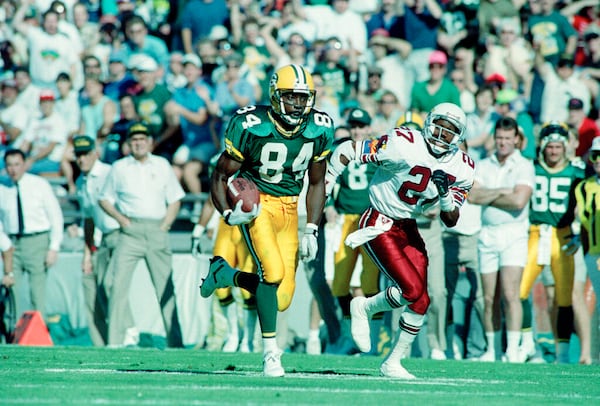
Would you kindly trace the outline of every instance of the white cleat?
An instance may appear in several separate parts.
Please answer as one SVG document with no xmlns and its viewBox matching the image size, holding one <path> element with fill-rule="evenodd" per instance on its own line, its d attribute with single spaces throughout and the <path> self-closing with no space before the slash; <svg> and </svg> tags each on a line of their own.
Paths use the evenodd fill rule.
<svg viewBox="0 0 600 406">
<path fill-rule="evenodd" d="M 432 349 L 431 351 L 430 358 L 433 360 L 446 360 L 447 358 L 445 354 L 442 350 L 438 349 Z"/>
<path fill-rule="evenodd" d="M 369 322 L 369 318 L 365 310 L 366 298 L 362 296 L 358 296 L 352 300 L 350 304 L 351 322 L 351 333 L 355 343 L 361 352 L 368 353 L 371 349 L 370 327 Z"/>
<path fill-rule="evenodd" d="M 230 334 L 226 339 L 222 349 L 223 352 L 230 353 L 238 351 L 239 339 L 237 335 L 238 334 Z"/>
<path fill-rule="evenodd" d="M 394 364 L 387 362 L 383 362 L 380 367 L 380 371 L 381 375 L 387 377 L 395 379 L 413 380 L 417 378 L 407 371 L 400 363 Z"/>
<path fill-rule="evenodd" d="M 281 363 L 281 359 L 282 351 L 271 351 L 264 354 L 263 359 L 263 375 L 267 377 L 284 377 L 285 373 Z"/>
<path fill-rule="evenodd" d="M 504 359 L 503 357 L 503 361 L 511 363 L 524 363 L 527 359 L 527 354 L 524 352 L 519 349 L 521 348 L 517 348 L 512 350 L 507 350 Z"/>
<path fill-rule="evenodd" d="M 244 338 L 241 342 L 239 346 L 238 351 L 242 353 L 250 353 L 252 352 L 250 348 L 248 340 Z"/>
<path fill-rule="evenodd" d="M 486 362 L 494 362 L 496 361 L 495 352 L 493 351 L 487 351 L 480 356 L 481 357 L 476 358 L 477 361 Z"/>
<path fill-rule="evenodd" d="M 306 353 L 310 355 L 320 355 L 321 353 L 321 342 L 319 338 L 317 337 L 313 337 L 315 338 L 310 338 L 307 340 L 306 347 Z"/>
<path fill-rule="evenodd" d="M 211 296 L 214 291 L 218 288 L 226 287 L 219 283 L 219 274 L 224 271 L 225 267 L 228 267 L 228 265 L 224 259 L 219 256 L 214 256 L 210 261 L 209 270 L 207 276 L 204 278 L 200 287 L 201 297 L 207 298 Z"/>
</svg>

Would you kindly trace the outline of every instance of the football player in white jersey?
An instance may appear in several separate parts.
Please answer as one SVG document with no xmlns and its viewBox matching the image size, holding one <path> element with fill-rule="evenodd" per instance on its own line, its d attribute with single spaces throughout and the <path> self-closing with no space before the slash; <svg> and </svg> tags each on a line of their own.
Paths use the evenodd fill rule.
<svg viewBox="0 0 600 406">
<path fill-rule="evenodd" d="M 404 307 L 392 349 L 380 367 L 380 373 L 384 376 L 400 379 L 415 379 L 401 364 L 401 359 L 409 349 L 420 329 L 430 301 L 427 291 L 427 277 L 428 257 L 425 244 L 419 233 L 415 219 L 434 205 L 439 205 L 441 221 L 450 228 L 455 225 L 459 217 L 459 210 L 472 186 L 475 165 L 472 159 L 457 147 L 463 140 L 466 122 L 465 114 L 456 104 L 442 103 L 433 108 L 428 115 L 422 132 L 406 127 L 395 128 L 376 139 L 357 142 L 349 141 L 341 144 L 332 155 L 326 179 L 327 193 L 331 190 L 337 178 L 351 159 L 362 163 L 373 162 L 379 166 L 369 185 L 370 206 L 361 217 L 358 230 L 347 237 L 346 244 L 352 247 L 364 244 L 366 251 L 380 269 L 395 284 L 374 296 L 354 298 L 351 303 L 351 333 L 358 347 L 363 352 L 370 352 L 369 319 L 373 314 Z"/>
</svg>

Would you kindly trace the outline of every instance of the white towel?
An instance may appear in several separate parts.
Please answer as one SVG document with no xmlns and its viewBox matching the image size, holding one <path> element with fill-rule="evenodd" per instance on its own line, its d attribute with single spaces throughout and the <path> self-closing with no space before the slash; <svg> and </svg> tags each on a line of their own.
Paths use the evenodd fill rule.
<svg viewBox="0 0 600 406">
<path fill-rule="evenodd" d="M 539 232 L 538 251 L 537 261 L 538 265 L 550 265 L 551 256 L 552 238 L 552 227 L 546 224 L 541 224 L 539 228 Z"/>
<path fill-rule="evenodd" d="M 369 226 L 360 229 L 348 235 L 345 240 L 345 244 L 353 249 L 375 238 L 381 234 L 391 229 L 393 224 L 393 220 L 384 215 L 379 213 L 375 223 L 373 226 Z"/>
</svg>

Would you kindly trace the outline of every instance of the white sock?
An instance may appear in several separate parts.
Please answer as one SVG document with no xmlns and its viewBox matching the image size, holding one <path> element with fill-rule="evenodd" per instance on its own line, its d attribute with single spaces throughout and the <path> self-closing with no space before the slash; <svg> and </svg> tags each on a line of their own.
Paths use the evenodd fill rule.
<svg viewBox="0 0 600 406">
<path fill-rule="evenodd" d="M 519 347 L 519 344 L 521 340 L 521 331 L 507 331 L 507 352 L 510 351 L 517 351 Z"/>
<path fill-rule="evenodd" d="M 521 347 L 522 347 L 527 350 L 534 349 L 535 347 L 535 341 L 533 335 L 533 331 L 531 330 L 527 330 L 529 331 L 522 331 L 521 340 Z"/>
<path fill-rule="evenodd" d="M 487 344 L 487 352 L 494 354 L 495 354 L 495 342 L 496 332 L 487 332 L 485 333 Z"/>
<path fill-rule="evenodd" d="M 271 337 L 267 338 L 263 338 L 263 353 L 266 354 L 270 352 L 279 351 L 279 348 L 277 344 L 277 340 L 276 337 Z"/>
<path fill-rule="evenodd" d="M 386 360 L 386 362 L 398 363 L 408 351 L 415 339 L 424 321 L 424 316 L 414 313 L 411 309 L 407 309 L 401 314 L 400 327 L 396 334 L 395 343 Z"/>
<path fill-rule="evenodd" d="M 393 286 L 383 291 L 380 292 L 374 296 L 367 298 L 365 306 L 365 310 L 370 318 L 373 314 L 385 311 L 393 310 L 394 308 L 398 308 L 407 303 L 403 297 L 400 288 Z"/>
<path fill-rule="evenodd" d="M 320 331 L 319 329 L 310 329 L 309 331 L 308 338 L 309 340 L 313 339 L 311 340 L 319 339 L 319 335 Z"/>
<path fill-rule="evenodd" d="M 239 336 L 238 322 L 237 311 L 237 305 L 235 301 L 228 305 L 223 308 L 225 317 L 226 317 L 228 326 L 228 334 L 231 336 Z"/>
</svg>

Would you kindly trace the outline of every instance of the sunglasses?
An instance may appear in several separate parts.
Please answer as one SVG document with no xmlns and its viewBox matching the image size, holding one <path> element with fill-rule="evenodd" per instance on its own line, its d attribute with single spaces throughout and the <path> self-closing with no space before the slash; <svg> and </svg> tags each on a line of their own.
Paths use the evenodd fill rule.
<svg viewBox="0 0 600 406">
<path fill-rule="evenodd" d="M 589 158 L 590 162 L 595 163 L 600 162 L 600 151 L 594 151 L 590 153 Z"/>
</svg>

